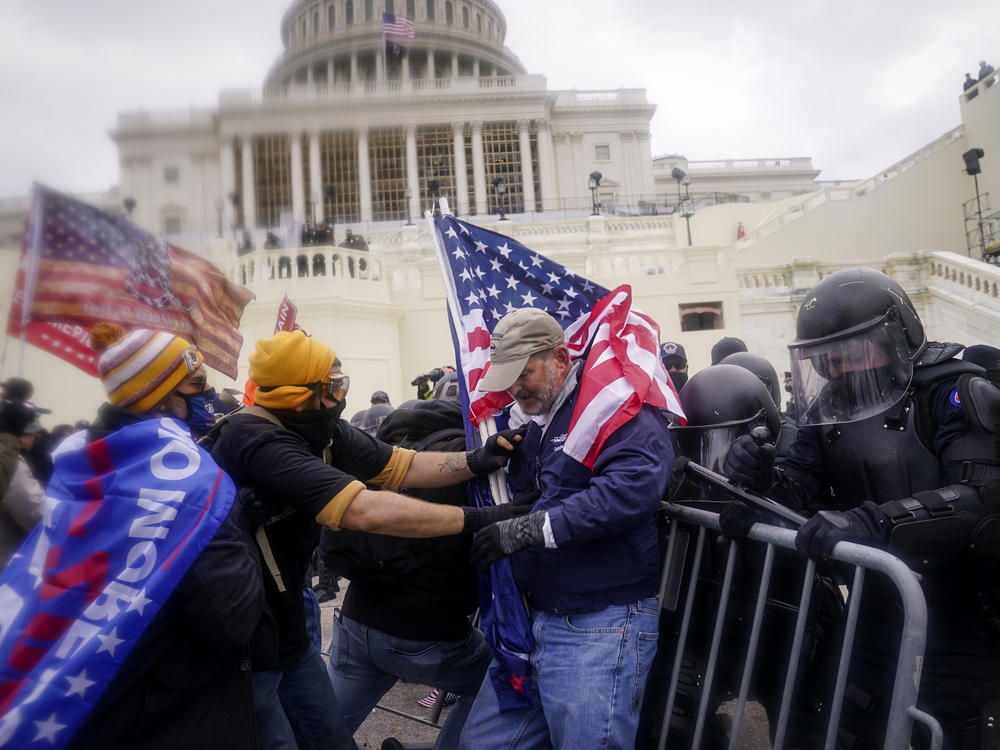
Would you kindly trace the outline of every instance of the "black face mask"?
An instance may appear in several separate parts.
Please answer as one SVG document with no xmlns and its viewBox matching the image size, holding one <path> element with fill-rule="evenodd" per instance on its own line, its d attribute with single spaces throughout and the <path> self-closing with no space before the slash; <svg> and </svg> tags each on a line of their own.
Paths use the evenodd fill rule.
<svg viewBox="0 0 1000 750">
<path fill-rule="evenodd" d="M 673 384 L 675 389 L 679 392 L 684 386 L 688 380 L 688 372 L 669 371 L 669 375 Z"/>
<path fill-rule="evenodd" d="M 286 428 L 304 438 L 314 452 L 319 452 L 329 444 L 333 437 L 343 407 L 341 402 L 338 407 L 332 410 L 323 407 L 317 410 L 298 411 L 290 410 L 272 410 Z"/>
</svg>

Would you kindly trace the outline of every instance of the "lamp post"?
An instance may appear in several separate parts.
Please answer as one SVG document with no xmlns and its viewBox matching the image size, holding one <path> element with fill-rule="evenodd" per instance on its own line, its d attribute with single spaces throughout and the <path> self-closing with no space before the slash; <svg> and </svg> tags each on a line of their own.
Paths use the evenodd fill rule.
<svg viewBox="0 0 1000 750">
<path fill-rule="evenodd" d="M 588 181 L 588 188 L 590 189 L 592 197 L 592 215 L 600 215 L 599 204 L 597 198 L 597 190 L 602 178 L 602 173 L 598 171 L 594 171 L 590 173 Z"/>
<path fill-rule="evenodd" d="M 977 224 L 979 239 L 981 250 L 981 258 L 985 260 L 986 252 L 985 240 L 983 230 L 982 211 L 979 187 L 978 184 L 978 175 L 982 171 L 978 160 L 985 156 L 984 150 L 980 148 L 973 148 L 962 154 L 966 167 L 967 174 L 973 176 L 977 203 Z M 969 252 L 971 257 L 971 248 Z"/>
<path fill-rule="evenodd" d="M 234 241 L 235 243 L 237 239 L 238 220 L 237 222 L 238 212 L 238 205 L 240 198 L 239 192 L 234 190 L 228 193 L 228 198 L 233 206 L 233 221 L 232 226 Z"/>
<path fill-rule="evenodd" d="M 313 227 L 317 226 L 316 211 L 316 206 L 319 200 L 318 195 L 313 191 L 310 196 L 309 219 Z"/>
<path fill-rule="evenodd" d="M 432 213 L 435 217 L 439 215 L 440 180 L 435 179 L 431 179 L 427 181 L 428 196 L 431 201 L 431 209 Z"/>
<path fill-rule="evenodd" d="M 222 216 L 224 205 L 222 198 L 220 197 L 215 200 L 215 207 L 217 214 L 217 227 L 218 237 L 221 238 L 222 236 Z"/>
<path fill-rule="evenodd" d="M 335 238 L 335 214 L 336 212 L 334 202 L 336 194 L 336 190 L 334 185 L 328 185 L 323 192 L 330 205 L 329 215 L 326 217 L 329 221 L 330 237 L 330 245 L 336 245 Z"/>
<path fill-rule="evenodd" d="M 505 207 L 506 183 L 504 177 L 498 176 L 493 178 L 492 183 L 497 195 L 499 216 L 499 220 L 502 221 L 506 219 L 505 212 Z"/>
<path fill-rule="evenodd" d="M 406 222 L 404 226 L 413 226 L 410 203 L 412 195 L 412 192 L 409 186 L 404 188 L 404 196 L 406 207 Z"/>
<path fill-rule="evenodd" d="M 678 211 L 685 219 L 687 227 L 687 241 L 688 247 L 692 245 L 690 225 L 690 217 L 694 215 L 694 208 L 690 198 L 688 187 L 690 183 L 690 179 L 686 172 L 678 167 L 672 169 L 671 176 L 677 181 L 678 205 Z M 683 182 L 685 189 L 685 198 L 682 202 L 680 188 Z"/>
</svg>

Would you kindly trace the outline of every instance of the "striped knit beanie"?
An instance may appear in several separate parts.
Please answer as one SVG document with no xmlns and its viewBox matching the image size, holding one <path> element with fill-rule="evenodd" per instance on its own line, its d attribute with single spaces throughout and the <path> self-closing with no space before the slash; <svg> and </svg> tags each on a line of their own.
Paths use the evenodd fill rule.
<svg viewBox="0 0 1000 750">
<path fill-rule="evenodd" d="M 315 339 L 308 337 L 301 331 L 286 331 L 256 342 L 255 351 L 249 356 L 249 378 L 256 384 L 255 403 L 267 408 L 290 409 L 307 401 L 313 393 L 311 389 L 304 386 L 325 380 L 336 359 L 335 352 Z"/>
<path fill-rule="evenodd" d="M 91 345 L 99 354 L 98 370 L 110 402 L 138 414 L 146 413 L 173 391 L 184 378 L 198 369 L 204 363 L 201 353 L 189 342 L 173 334 L 145 329 L 137 329 L 128 333 L 121 327 L 112 323 L 99 323 L 91 330 Z"/>
</svg>

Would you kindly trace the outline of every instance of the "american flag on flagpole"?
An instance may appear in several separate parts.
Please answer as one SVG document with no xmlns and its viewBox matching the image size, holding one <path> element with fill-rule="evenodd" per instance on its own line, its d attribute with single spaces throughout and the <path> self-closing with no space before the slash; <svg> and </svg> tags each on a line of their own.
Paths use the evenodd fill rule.
<svg viewBox="0 0 1000 750">
<path fill-rule="evenodd" d="M 396 37 L 410 39 L 415 38 L 415 26 L 413 20 L 406 17 L 387 12 L 383 14 L 383 33 L 385 37 Z"/>
<path fill-rule="evenodd" d="M 580 390 L 564 451 L 591 468 L 606 438 L 637 413 L 644 403 L 665 408 L 684 418 L 678 398 L 658 356 L 659 332 L 655 322 L 631 306 L 631 289 L 625 285 L 610 292 L 508 237 L 444 215 L 433 221 L 438 252 L 447 292 L 449 319 L 459 367 L 462 402 L 468 407 L 471 423 L 481 425 L 495 420 L 501 430 L 506 424 L 506 416 L 497 412 L 513 400 L 507 393 L 485 393 L 476 389 L 489 365 L 491 331 L 502 316 L 517 308 L 530 306 L 546 310 L 562 324 L 571 355 L 585 358 Z M 489 670 L 501 711 L 532 706 L 535 692 L 528 657 L 534 647 L 530 620 L 514 580 L 509 559 L 503 558 L 489 567 L 488 578 L 480 577 L 480 598 L 483 633 L 493 650 L 498 665 Z M 480 507 L 493 504 L 485 479 L 470 483 L 473 502 Z M 476 432 L 467 424 L 466 431 L 469 448 L 478 445 Z"/>
<path fill-rule="evenodd" d="M 624 284 L 611 292 L 507 237 L 445 215 L 436 220 L 441 260 L 448 289 L 461 369 L 469 397 L 472 422 L 478 424 L 514 400 L 507 392 L 478 392 L 477 386 L 489 365 L 490 335 L 499 318 L 519 307 L 535 307 L 547 311 L 563 325 L 571 357 L 587 356 L 581 378 L 582 386 L 564 451 L 590 468 L 607 437 L 636 414 L 644 402 L 684 416 L 676 392 L 658 356 L 659 330 L 656 323 L 631 305 L 631 288 Z"/>
<path fill-rule="evenodd" d="M 242 339 L 238 329 L 243 310 L 254 295 L 248 290 L 229 281 L 219 269 L 203 258 L 170 245 L 119 216 L 112 216 L 67 195 L 36 184 L 31 214 L 9 314 L 7 332 L 53 353 L 92 374 L 96 374 L 96 359 L 87 339 L 90 326 L 101 321 L 115 322 L 127 329 L 142 327 L 168 331 L 197 344 L 209 366 L 235 378 Z"/>
</svg>

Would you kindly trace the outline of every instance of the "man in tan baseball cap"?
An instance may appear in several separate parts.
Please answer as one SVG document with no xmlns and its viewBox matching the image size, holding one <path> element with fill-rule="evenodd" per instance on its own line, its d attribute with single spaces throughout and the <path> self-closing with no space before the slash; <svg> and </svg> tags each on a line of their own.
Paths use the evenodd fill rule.
<svg viewBox="0 0 1000 750">
<path fill-rule="evenodd" d="M 520 308 L 509 313 L 500 320 L 492 333 L 490 365 L 477 387 L 483 391 L 509 391 L 525 414 L 538 415 L 548 411 L 560 389 L 570 368 L 571 362 L 561 326 L 549 313 L 536 308 Z"/>
</svg>

